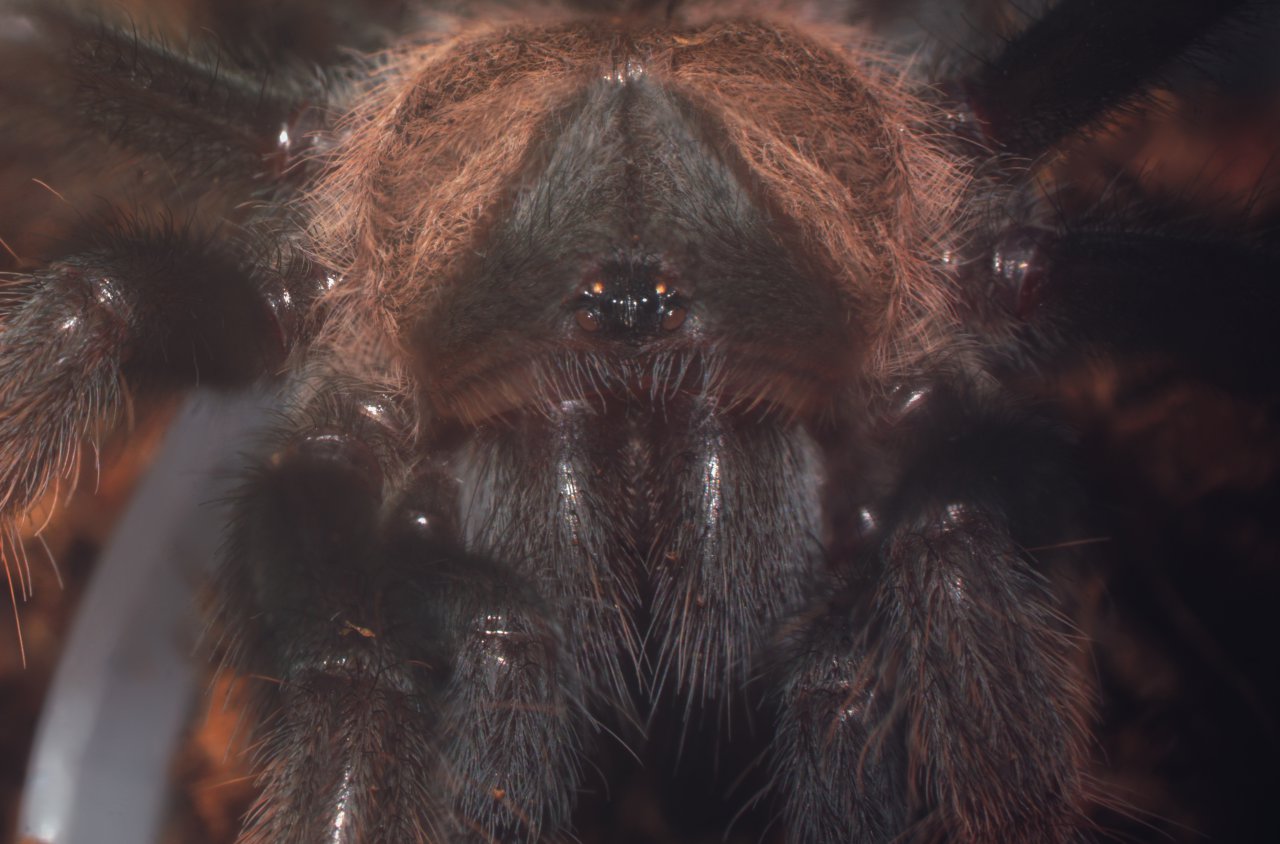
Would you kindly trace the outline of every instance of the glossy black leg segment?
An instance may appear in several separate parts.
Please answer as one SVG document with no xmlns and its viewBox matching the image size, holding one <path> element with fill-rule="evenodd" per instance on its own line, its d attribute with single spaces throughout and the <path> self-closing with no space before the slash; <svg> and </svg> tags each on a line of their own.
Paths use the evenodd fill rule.
<svg viewBox="0 0 1280 844">
<path fill-rule="evenodd" d="M 579 777 L 585 713 L 581 698 L 581 687 L 572 670 L 563 631 L 554 624 L 549 606 L 538 597 L 535 588 L 504 567 L 490 567 L 484 586 L 472 579 L 468 598 L 451 603 L 450 615 L 459 625 L 455 665 L 442 720 L 441 747 L 447 763 L 445 783 L 456 822 L 451 840 L 490 844 L 494 842 L 533 842 L 555 833 L 567 823 Z M 466 579 L 476 578 L 474 568 Z"/>
<path fill-rule="evenodd" d="M 261 717 L 257 755 L 262 793 L 239 840 L 245 844 L 412 844 L 439 839 L 449 826 L 436 731 L 449 665 L 446 596 L 441 584 L 459 554 L 442 531 L 407 543 L 404 514 L 388 504 L 390 479 L 405 475 L 384 439 L 352 413 L 312 417 L 248 484 L 234 514 L 231 538 L 217 582 L 219 597 L 217 620 L 231 666 L 255 689 Z M 418 517 L 439 528 L 448 511 Z M 434 491 L 447 504 L 453 497 L 447 487 Z"/>
<path fill-rule="evenodd" d="M 545 415 L 531 414 L 499 422 L 476 433 L 460 459 L 465 542 L 470 551 L 496 561 L 538 590 L 556 624 L 553 628 L 521 606 L 494 604 L 473 621 L 473 636 L 465 646 L 454 691 L 459 708 L 452 748 L 464 775 L 463 815 L 478 819 L 480 828 L 497 840 L 534 840 L 540 832 L 550 834 L 567 823 L 578 778 L 586 730 L 591 727 L 591 712 L 630 712 L 623 659 L 634 660 L 639 648 L 634 627 L 634 556 L 630 535 L 630 472 L 627 468 L 625 424 L 582 402 L 567 402 Z"/>
<path fill-rule="evenodd" d="M 1063 0 L 965 85 L 970 103 L 990 141 L 1010 152 L 1032 158 L 1149 86 L 1163 69 L 1219 24 L 1247 27 L 1251 16 L 1264 13 L 1265 0 L 1132 0 L 1123 3 L 1106 0 Z"/>
<path fill-rule="evenodd" d="M 849 562 L 833 599 L 799 624 L 785 694 L 779 753 L 789 787 L 787 797 L 796 841 L 830 842 L 857 841 L 1075 841 L 1083 828 L 1088 696 L 1078 661 L 1081 648 L 1067 620 L 1070 573 L 1029 557 L 1021 548 L 1064 524 L 1066 494 L 1052 456 L 1060 452 L 1051 431 L 974 399 L 933 393 L 900 426 L 901 481 L 884 509 L 879 546 Z"/>
<path fill-rule="evenodd" d="M 82 439 L 108 425 L 124 410 L 128 388 L 170 389 L 192 385 L 239 386 L 276 369 L 298 337 L 304 309 L 318 286 L 303 268 L 292 274 L 272 274 L 220 249 L 176 232 L 137 233 L 54 263 L 39 272 L 11 284 L 0 295 L 0 497 L 0 519 L 17 515 L 54 484 L 72 481 Z"/>
<path fill-rule="evenodd" d="M 650 563 L 654 594 L 653 625 L 659 653 L 655 679 L 660 688 L 670 682 L 694 704 L 696 699 L 735 693 L 748 679 L 766 638 L 772 635 L 779 620 L 797 608 L 821 564 L 821 464 L 815 444 L 803 426 L 769 416 L 723 412 L 713 399 L 695 399 L 683 407 L 670 406 L 659 426 L 654 467 L 654 523 L 661 528 L 655 539 Z"/>
<path fill-rule="evenodd" d="M 991 264 L 1012 266 L 1023 260 L 1026 269 L 1009 290 L 1022 339 L 1013 353 L 1028 354 L 1037 365 L 1075 363 L 1088 353 L 1136 355 L 1176 364 L 1180 371 L 1194 373 L 1235 391 L 1271 396 L 1280 384 L 1280 372 L 1274 364 L 1279 347 L 1274 332 L 1274 315 L 1280 311 L 1280 289 L 1272 282 L 1280 276 L 1280 254 L 1244 242 L 1186 237 L 1173 232 L 1135 232 L 1082 229 L 1053 235 L 1044 231 L 1032 240 L 1011 236 L 995 247 Z"/>
</svg>

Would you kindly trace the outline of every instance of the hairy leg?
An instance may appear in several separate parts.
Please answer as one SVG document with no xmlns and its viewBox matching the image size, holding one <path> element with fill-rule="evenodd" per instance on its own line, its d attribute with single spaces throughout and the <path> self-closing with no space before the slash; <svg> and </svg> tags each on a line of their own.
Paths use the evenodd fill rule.
<svg viewBox="0 0 1280 844">
<path fill-rule="evenodd" d="M 900 470 L 895 490 L 880 509 L 878 536 L 836 579 L 832 597 L 799 621 L 792 638 L 779 744 L 795 841 L 847 840 L 888 841 L 906 833 L 911 840 L 996 841 L 1072 841 L 1082 834 L 1089 696 L 1079 667 L 1080 645 L 1067 620 L 1061 573 L 1046 570 L 1024 551 L 1018 540 L 1056 523 L 1068 493 L 1048 483 L 1057 446 L 1051 431 L 989 403 L 936 390 L 924 399 L 896 437 Z"/>
<path fill-rule="evenodd" d="M 659 421 L 654 473 L 654 523 L 659 527 L 650 564 L 654 593 L 653 624 L 659 650 L 655 679 L 660 689 L 665 682 L 687 696 L 688 708 L 735 692 L 748 681 L 774 625 L 800 605 L 805 590 L 821 560 L 820 462 L 816 445 L 803 426 L 766 415 L 723 410 L 713 398 L 674 403 Z"/>
<path fill-rule="evenodd" d="M 625 424 L 585 401 L 565 401 L 545 415 L 531 412 L 480 426 L 459 455 L 465 541 L 469 550 L 507 566 L 513 576 L 535 586 L 556 624 L 553 638 L 529 628 L 532 618 L 515 608 L 492 607 L 479 623 L 488 631 L 475 641 L 464 662 L 469 680 L 457 684 L 454 756 L 465 771 L 469 790 L 462 794 L 465 815 L 478 818 L 502 840 L 537 837 L 539 832 L 551 833 L 567 824 L 590 731 L 597 717 L 615 729 L 634 732 L 635 717 L 628 689 L 639 647 L 634 618 L 636 600 L 629 469 Z"/>
</svg>

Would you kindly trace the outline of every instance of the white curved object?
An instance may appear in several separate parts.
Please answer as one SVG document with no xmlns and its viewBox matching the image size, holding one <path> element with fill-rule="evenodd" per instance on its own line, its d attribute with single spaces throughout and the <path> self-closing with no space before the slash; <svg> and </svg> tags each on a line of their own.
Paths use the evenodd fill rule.
<svg viewBox="0 0 1280 844">
<path fill-rule="evenodd" d="M 31 756 L 18 828 L 23 840 L 56 844 L 147 844 L 156 840 L 165 817 L 169 768 L 196 699 L 200 673 L 192 663 L 192 647 L 202 624 L 195 606 L 195 590 L 212 566 L 225 522 L 225 499 L 238 455 L 250 442 L 249 435 L 264 426 L 269 405 L 260 395 L 231 397 L 198 392 L 184 404 L 97 566 L 78 611 L 43 710 Z"/>
</svg>

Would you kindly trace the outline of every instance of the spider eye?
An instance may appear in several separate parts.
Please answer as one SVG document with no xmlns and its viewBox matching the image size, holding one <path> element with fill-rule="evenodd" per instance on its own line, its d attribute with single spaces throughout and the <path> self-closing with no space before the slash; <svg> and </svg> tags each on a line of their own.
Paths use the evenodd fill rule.
<svg viewBox="0 0 1280 844">
<path fill-rule="evenodd" d="M 594 333 L 599 331 L 601 327 L 601 321 L 599 316 L 593 308 L 580 308 L 575 313 L 575 319 L 579 327 L 584 331 L 590 333 Z"/>
<path fill-rule="evenodd" d="M 676 305 L 666 308 L 661 319 L 661 327 L 666 331 L 673 331 L 679 328 L 685 321 L 688 312 L 686 307 Z"/>
<path fill-rule="evenodd" d="M 670 277 L 659 271 L 654 259 L 628 258 L 624 257 L 607 261 L 600 270 L 589 275 L 573 303 L 575 320 L 582 331 L 594 334 L 606 334 L 615 339 L 631 343 L 641 343 L 665 332 L 674 332 L 686 323 L 690 307 L 689 300 L 678 292 Z"/>
<path fill-rule="evenodd" d="M 1050 234 L 1044 230 L 1028 227 L 1020 227 L 1006 233 L 991 254 L 991 272 L 1003 288 L 1003 294 L 1010 308 L 1017 316 L 1026 318 L 1039 302 L 1046 279 L 1047 253 L 1050 246 Z"/>
</svg>

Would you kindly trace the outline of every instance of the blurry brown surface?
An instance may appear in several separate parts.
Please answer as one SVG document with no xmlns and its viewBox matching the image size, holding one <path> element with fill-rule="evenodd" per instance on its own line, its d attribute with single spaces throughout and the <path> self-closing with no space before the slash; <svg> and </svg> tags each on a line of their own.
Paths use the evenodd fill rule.
<svg viewBox="0 0 1280 844">
<path fill-rule="evenodd" d="M 245 725 L 243 719 L 243 696 L 246 680 L 223 675 L 213 685 L 208 699 L 202 702 L 193 721 L 193 734 L 174 762 L 174 780 L 180 785 L 175 791 L 175 802 L 163 841 L 181 844 L 231 844 L 239 830 L 240 820 L 251 805 L 255 792 L 247 763 Z"/>
</svg>

